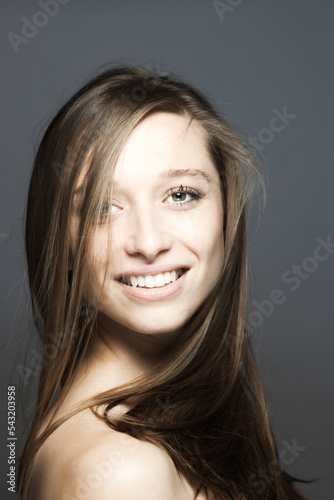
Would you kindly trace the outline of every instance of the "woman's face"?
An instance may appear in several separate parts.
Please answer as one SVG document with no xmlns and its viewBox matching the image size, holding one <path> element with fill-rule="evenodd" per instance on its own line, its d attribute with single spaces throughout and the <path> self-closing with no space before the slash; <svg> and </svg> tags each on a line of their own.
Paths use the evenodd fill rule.
<svg viewBox="0 0 334 500">
<path fill-rule="evenodd" d="M 88 295 L 92 299 L 98 295 L 106 272 L 105 290 L 99 308 L 105 319 L 110 317 L 111 323 L 140 333 L 155 334 L 172 332 L 181 327 L 192 315 L 208 295 L 217 281 L 222 267 L 224 254 L 223 237 L 223 210 L 219 176 L 206 148 L 203 133 L 199 125 L 193 122 L 189 126 L 189 118 L 168 113 L 158 112 L 144 119 L 130 135 L 122 151 L 114 170 L 112 198 L 105 204 L 92 242 L 90 268 L 88 279 Z"/>
</svg>

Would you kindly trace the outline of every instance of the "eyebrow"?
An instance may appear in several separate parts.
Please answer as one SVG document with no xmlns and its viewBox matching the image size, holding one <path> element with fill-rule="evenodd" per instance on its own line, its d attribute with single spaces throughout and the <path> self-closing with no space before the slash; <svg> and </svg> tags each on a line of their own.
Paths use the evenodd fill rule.
<svg viewBox="0 0 334 500">
<path fill-rule="evenodd" d="M 202 170 L 198 169 L 169 169 L 164 171 L 158 176 L 164 179 L 177 178 L 179 178 L 185 176 L 199 177 L 203 178 L 210 183 L 214 182 L 213 181 L 212 177 L 207 173 Z"/>
<path fill-rule="evenodd" d="M 187 176 L 197 177 L 204 178 L 207 182 L 212 183 L 213 181 L 212 177 L 207 173 L 202 170 L 198 169 L 167 169 L 159 174 L 159 177 L 163 179 L 172 179 Z M 78 196 L 82 195 L 87 185 L 83 184 L 73 191 L 73 195 Z"/>
</svg>

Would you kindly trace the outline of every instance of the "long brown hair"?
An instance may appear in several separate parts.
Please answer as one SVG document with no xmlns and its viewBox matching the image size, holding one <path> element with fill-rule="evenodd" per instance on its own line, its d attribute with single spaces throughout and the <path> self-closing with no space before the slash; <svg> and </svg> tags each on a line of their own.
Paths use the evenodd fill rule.
<svg viewBox="0 0 334 500">
<path fill-rule="evenodd" d="M 198 492 L 205 491 L 216 499 L 259 499 L 303 499 L 293 486 L 294 479 L 282 470 L 269 422 L 264 393 L 248 336 L 246 322 L 247 263 L 246 254 L 246 220 L 249 203 L 260 178 L 251 155 L 242 140 L 214 110 L 206 98 L 186 83 L 136 67 L 121 67 L 105 71 L 90 81 L 63 106 L 46 130 L 35 159 L 29 191 L 26 218 L 26 251 L 33 317 L 40 330 L 43 341 L 43 360 L 34 421 L 20 462 L 19 481 L 19 498 L 26 498 L 34 459 L 38 450 L 47 437 L 66 420 L 81 410 L 89 407 L 96 416 L 112 428 L 158 445 L 167 451 L 177 468 Z M 78 405 L 65 416 L 52 423 L 38 438 L 38 431 L 61 386 L 69 386 L 87 350 L 97 324 L 99 296 L 92 302 L 86 297 L 86 279 L 89 262 L 89 243 L 92 239 L 99 209 L 110 188 L 111 171 L 127 138 L 136 125 L 148 115 L 157 112 L 168 112 L 188 117 L 202 128 L 209 152 L 220 175 L 224 212 L 224 237 L 225 253 L 223 269 L 215 287 L 193 316 L 185 324 L 176 344 L 151 373 L 132 382 L 97 395 Z M 84 164 L 86 168 L 84 197 L 81 210 L 77 249 L 74 255 L 69 236 L 73 196 Z M 250 479 L 269 466 L 272 475 L 259 492 Z M 112 417 L 110 411 L 114 406 L 131 401 L 131 409 L 121 416 Z"/>
</svg>

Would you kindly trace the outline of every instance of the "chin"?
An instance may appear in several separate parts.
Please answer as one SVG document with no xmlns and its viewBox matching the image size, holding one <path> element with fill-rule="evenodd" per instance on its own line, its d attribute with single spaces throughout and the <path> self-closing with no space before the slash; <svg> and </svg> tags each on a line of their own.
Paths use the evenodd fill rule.
<svg viewBox="0 0 334 500">
<path fill-rule="evenodd" d="M 128 329 L 141 334 L 152 335 L 172 334 L 178 331 L 182 328 L 186 321 L 187 320 L 167 322 L 163 322 L 160 320 L 156 320 L 154 321 L 147 321 L 132 323 L 125 324 L 124 327 Z"/>
<path fill-rule="evenodd" d="M 118 315 L 114 316 L 106 311 L 100 311 L 100 318 L 105 327 L 112 332 L 118 331 L 125 335 L 127 331 L 143 334 L 155 336 L 166 334 L 172 334 L 179 331 L 189 319 L 193 312 L 188 312 L 187 314 L 183 311 L 178 314 L 173 311 L 159 311 L 159 313 L 150 312 L 146 310 L 146 314 L 131 315 L 131 319 L 129 318 L 130 314 L 126 317 Z"/>
</svg>

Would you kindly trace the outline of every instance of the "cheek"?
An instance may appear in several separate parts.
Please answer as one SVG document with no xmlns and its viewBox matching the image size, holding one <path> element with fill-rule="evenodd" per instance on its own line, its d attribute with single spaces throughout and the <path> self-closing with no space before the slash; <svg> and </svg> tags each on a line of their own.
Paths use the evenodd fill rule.
<svg viewBox="0 0 334 500">
<path fill-rule="evenodd" d="M 119 249 L 119 239 L 113 230 L 113 234 L 112 234 L 110 225 L 106 224 L 97 227 L 94 232 L 90 236 L 91 242 L 89 254 L 90 263 L 92 268 L 99 270 L 105 269 L 107 265 L 109 267 L 114 265 L 115 260 L 119 254 L 118 247 Z"/>
<path fill-rule="evenodd" d="M 101 292 L 105 274 L 106 274 L 106 284 L 107 284 L 113 259 L 110 251 L 111 245 L 111 241 L 107 234 L 107 230 L 102 233 L 96 232 L 92 238 L 91 243 L 88 250 L 89 254 L 89 264 L 87 274 L 87 283 L 88 291 L 91 301 L 93 296 L 98 296 Z"/>
<path fill-rule="evenodd" d="M 223 209 L 218 205 L 212 207 L 213 209 L 209 211 L 205 219 L 197 230 L 197 234 L 200 256 L 207 269 L 207 278 L 209 275 L 214 282 L 217 279 L 223 266 L 224 256 L 224 244 L 223 221 Z"/>
<path fill-rule="evenodd" d="M 180 214 L 174 225 L 175 232 L 179 235 L 182 235 L 183 241 L 191 244 L 196 252 L 203 257 L 212 255 L 212 252 L 220 254 L 223 254 L 224 250 L 223 219 L 223 211 L 220 203 L 216 203 L 207 207 L 206 210 L 195 212 L 191 212 L 191 211 Z"/>
<path fill-rule="evenodd" d="M 91 267 L 99 269 L 107 264 L 108 253 L 108 241 L 104 238 L 99 237 L 95 239 L 91 247 L 90 252 L 89 258 L 90 258 Z"/>
</svg>

